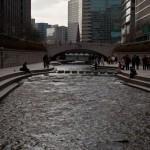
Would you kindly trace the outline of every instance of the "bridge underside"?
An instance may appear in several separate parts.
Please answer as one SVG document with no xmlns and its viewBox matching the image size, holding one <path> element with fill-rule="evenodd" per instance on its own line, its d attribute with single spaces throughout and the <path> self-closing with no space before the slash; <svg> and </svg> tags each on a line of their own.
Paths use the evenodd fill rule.
<svg viewBox="0 0 150 150">
<path fill-rule="evenodd" d="M 106 58 L 108 57 L 104 55 L 95 51 L 86 49 L 70 49 L 72 50 L 67 50 L 59 53 L 53 56 L 52 58 L 54 59 L 58 57 L 59 56 L 71 53 L 74 54 L 78 53 L 81 54 L 79 53 L 85 54 L 89 54 L 99 56 L 104 56 L 102 57 Z"/>
<path fill-rule="evenodd" d="M 104 43 L 79 43 L 75 44 L 71 44 L 57 45 L 46 45 L 49 56 L 53 57 L 52 58 L 60 55 L 66 53 L 87 53 L 92 54 L 99 55 L 107 57 L 111 55 L 113 51 L 115 45 L 114 44 Z"/>
</svg>

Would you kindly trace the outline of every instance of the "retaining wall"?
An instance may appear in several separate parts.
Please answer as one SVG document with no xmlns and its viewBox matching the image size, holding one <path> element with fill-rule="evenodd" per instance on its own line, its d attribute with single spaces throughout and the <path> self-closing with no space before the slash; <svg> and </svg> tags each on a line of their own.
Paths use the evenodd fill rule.
<svg viewBox="0 0 150 150">
<path fill-rule="evenodd" d="M 43 50 L 39 51 L 38 49 L 38 51 L 34 50 L 20 50 L 4 49 L 0 49 L 0 68 L 3 68 L 17 66 L 21 65 L 25 62 L 29 63 L 28 64 L 41 62 L 44 54 L 47 52 Z"/>
</svg>

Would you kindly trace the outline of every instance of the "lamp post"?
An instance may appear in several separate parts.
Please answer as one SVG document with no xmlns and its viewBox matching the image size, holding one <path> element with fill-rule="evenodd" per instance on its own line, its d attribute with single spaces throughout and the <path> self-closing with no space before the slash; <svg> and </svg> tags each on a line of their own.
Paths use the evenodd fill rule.
<svg viewBox="0 0 150 150">
<path fill-rule="evenodd" d="M 4 47 L 0 47 L 0 58 L 1 64 L 0 68 L 3 68 L 4 66 L 4 55 L 3 57 L 4 53 Z"/>
</svg>

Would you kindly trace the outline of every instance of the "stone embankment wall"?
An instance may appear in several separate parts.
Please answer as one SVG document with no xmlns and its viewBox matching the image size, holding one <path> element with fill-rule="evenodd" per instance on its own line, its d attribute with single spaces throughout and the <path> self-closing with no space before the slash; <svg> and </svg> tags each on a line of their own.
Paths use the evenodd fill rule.
<svg viewBox="0 0 150 150">
<path fill-rule="evenodd" d="M 44 54 L 47 52 L 43 50 L 40 51 L 39 49 L 38 51 L 34 50 L 18 50 L 4 49 L 0 49 L 0 68 L 3 68 L 17 66 L 21 65 L 25 62 L 29 63 L 28 64 L 41 62 Z"/>
</svg>

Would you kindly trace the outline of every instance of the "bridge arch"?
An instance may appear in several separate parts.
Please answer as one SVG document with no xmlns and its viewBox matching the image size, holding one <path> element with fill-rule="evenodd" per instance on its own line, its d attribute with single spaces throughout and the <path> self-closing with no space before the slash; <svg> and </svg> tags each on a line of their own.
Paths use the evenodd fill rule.
<svg viewBox="0 0 150 150">
<path fill-rule="evenodd" d="M 115 46 L 114 44 L 106 43 L 101 44 L 103 43 L 78 43 L 76 44 L 72 44 L 56 45 L 46 45 L 49 56 L 53 57 L 57 57 L 56 56 L 67 52 L 74 51 L 78 52 L 79 51 L 87 51 L 89 53 L 93 53 L 104 56 L 105 57 L 107 57 L 111 55 Z"/>
<path fill-rule="evenodd" d="M 58 58 L 57 57 L 68 53 L 69 55 L 69 53 L 76 54 L 76 53 L 81 54 L 86 54 L 87 53 L 93 55 L 100 56 L 104 56 L 102 57 L 106 58 L 108 57 L 102 54 L 97 52 L 97 51 L 86 49 L 69 49 L 71 50 L 67 50 L 61 51 L 62 52 L 55 54 L 56 55 L 52 56 L 52 59 Z"/>
</svg>

